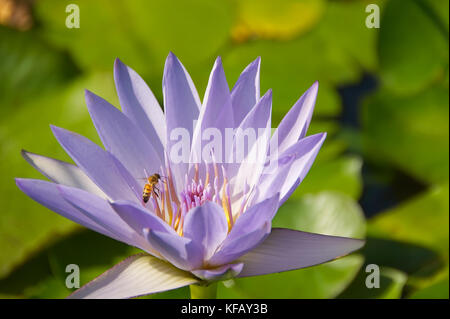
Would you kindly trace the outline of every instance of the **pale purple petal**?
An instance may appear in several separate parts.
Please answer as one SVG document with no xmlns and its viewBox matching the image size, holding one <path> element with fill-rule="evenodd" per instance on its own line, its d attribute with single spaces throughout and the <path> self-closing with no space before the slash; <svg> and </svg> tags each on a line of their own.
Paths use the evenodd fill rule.
<svg viewBox="0 0 450 319">
<path fill-rule="evenodd" d="M 137 200 L 138 184 L 130 184 L 132 181 L 130 174 L 113 156 L 86 138 L 80 135 L 58 127 L 51 126 L 53 133 L 58 141 L 64 149 L 76 163 L 96 185 L 112 199 L 120 199 Z"/>
<path fill-rule="evenodd" d="M 145 239 L 137 233 L 126 223 L 119 217 L 117 213 L 113 210 L 108 201 L 95 195 L 82 190 L 61 185 L 57 186 L 63 198 L 69 203 L 98 224 L 117 236 L 122 241 L 129 244 L 143 249 L 153 253 Z"/>
<path fill-rule="evenodd" d="M 323 235 L 287 229 L 274 228 L 266 240 L 254 249 L 238 260 L 244 263 L 244 268 L 238 276 L 241 277 L 261 275 L 303 268 L 312 266 L 326 262 L 348 254 L 361 248 L 365 243 L 363 240 L 341 237 Z"/>
<path fill-rule="evenodd" d="M 16 184 L 22 191 L 34 200 L 42 205 L 74 222 L 107 236 L 119 240 L 119 237 L 114 234 L 100 225 L 71 205 L 62 197 L 58 189 L 58 184 L 46 181 L 29 179 L 16 178 Z"/>
<path fill-rule="evenodd" d="M 235 127 L 239 126 L 242 121 L 259 99 L 260 97 L 260 57 L 259 57 L 244 69 L 231 92 L 231 97 Z"/>
<path fill-rule="evenodd" d="M 228 238 L 224 241 L 223 246 L 219 248 L 218 252 L 214 255 L 207 261 L 209 265 L 214 266 L 218 266 L 232 262 L 256 247 L 259 244 L 270 234 L 271 228 L 271 222 L 267 222 L 258 228 L 257 228 L 250 232 L 246 233 L 240 233 L 239 232 L 240 236 L 235 236 Z"/>
<path fill-rule="evenodd" d="M 231 176 L 236 176 L 231 183 L 233 188 L 232 193 L 235 196 L 242 193 L 246 185 L 255 185 L 260 178 L 263 171 L 266 160 L 266 156 L 269 144 L 271 125 L 272 92 L 270 89 L 250 111 L 237 129 L 233 143 L 233 158 L 230 162 L 234 163 L 227 166 L 227 172 Z M 256 136 L 256 141 L 247 147 L 243 147 L 242 143 L 238 140 L 243 140 L 242 133 L 249 129 L 254 131 Z"/>
<path fill-rule="evenodd" d="M 186 131 L 189 135 L 190 142 L 192 142 L 194 125 L 194 121 L 197 121 L 201 103 L 197 92 L 191 78 L 184 67 L 175 55 L 171 51 L 166 60 L 163 79 L 164 110 L 166 121 L 166 151 L 171 159 L 170 153 L 172 150 L 172 146 L 178 142 L 180 137 L 176 135 L 177 131 L 174 129 L 181 129 Z M 181 192 L 184 177 L 188 170 L 188 163 L 190 154 L 182 154 L 186 156 L 181 163 L 171 163 L 171 167 L 177 190 Z M 172 131 L 175 135 L 171 137 Z"/>
<path fill-rule="evenodd" d="M 314 161 L 326 137 L 326 133 L 319 133 L 302 139 L 287 149 L 279 158 L 278 167 L 273 171 L 265 171 L 261 177 L 261 179 L 258 184 L 258 196 L 256 201 L 266 198 L 276 189 L 280 192 L 280 206 L 285 202 L 306 176 Z"/>
<path fill-rule="evenodd" d="M 299 99 L 284 117 L 273 136 L 277 136 L 280 154 L 299 140 L 305 136 L 310 123 L 313 112 L 318 90 L 318 82 L 315 82 Z"/>
<path fill-rule="evenodd" d="M 133 122 L 115 107 L 100 97 L 86 90 L 86 102 L 91 117 L 104 146 L 110 152 L 127 168 L 134 178 L 145 178 L 144 168 L 150 174 L 158 172 L 162 164 L 160 156 L 164 154 L 158 154 L 149 141 Z"/>
<path fill-rule="evenodd" d="M 190 271 L 196 276 L 204 280 L 210 281 L 214 281 L 225 280 L 236 277 L 242 270 L 245 264 L 241 263 L 236 263 L 234 264 L 228 264 L 220 266 L 216 268 L 208 269 L 202 269 Z"/>
<path fill-rule="evenodd" d="M 152 92 L 143 79 L 132 69 L 124 64 L 116 58 L 114 68 L 114 77 L 122 112 L 136 124 L 148 139 L 161 158 L 163 158 L 164 151 L 164 147 L 166 140 L 166 131 L 164 114 L 157 100 Z"/>
<path fill-rule="evenodd" d="M 176 235 L 175 231 L 164 221 L 153 213 L 135 203 L 127 201 L 120 200 L 112 203 L 111 204 L 112 207 L 119 216 L 131 227 L 138 233 L 144 235 L 143 229 L 147 228 L 161 232 L 165 232 Z"/>
<path fill-rule="evenodd" d="M 22 150 L 22 155 L 26 160 L 30 164 L 49 179 L 56 183 L 74 187 L 82 189 L 102 197 L 108 197 L 94 182 L 92 182 L 89 178 L 81 169 L 74 165 L 66 162 L 29 152 Z"/>
<path fill-rule="evenodd" d="M 184 236 L 191 239 L 202 247 L 204 259 L 210 258 L 217 248 L 227 236 L 228 226 L 224 211 L 220 206 L 212 202 L 207 202 L 201 206 L 191 209 L 186 216 L 183 226 L 183 232 Z"/>
<path fill-rule="evenodd" d="M 238 217 L 232 229 L 216 253 L 208 262 L 215 265 L 223 264 L 232 261 L 257 246 L 267 235 L 270 231 L 271 222 L 277 211 L 278 207 L 279 193 L 251 207 Z"/>
<path fill-rule="evenodd" d="M 177 267 L 184 270 L 193 270 L 201 267 L 203 260 L 203 256 L 202 247 L 189 238 L 179 236 L 178 234 L 173 235 L 168 233 L 149 230 L 147 238 L 151 245 L 168 261 Z"/>
<path fill-rule="evenodd" d="M 67 299 L 107 299 L 130 298 L 174 289 L 193 284 L 200 282 L 189 273 L 176 268 L 166 262 L 145 254 L 137 254 L 126 259 L 79 289 L 70 295 Z"/>
<path fill-rule="evenodd" d="M 227 237 L 226 241 L 233 240 L 260 227 L 267 222 L 270 223 L 274 217 L 277 211 L 279 204 L 279 193 L 271 194 L 271 196 L 265 200 L 253 205 L 240 215 L 235 222 L 233 227 Z M 227 246 L 225 241 L 223 246 Z"/>
<path fill-rule="evenodd" d="M 234 124 L 230 93 L 223 68 L 221 59 L 219 56 L 216 60 L 212 70 L 210 76 L 196 128 L 195 129 L 192 144 L 191 159 L 190 163 L 201 163 L 202 148 L 205 143 L 202 139 L 206 129 L 213 128 L 217 129 L 222 139 L 222 154 L 221 158 L 216 157 L 216 161 L 221 163 L 224 162 L 224 157 L 227 150 L 231 145 L 225 145 L 226 128 L 232 129 Z"/>
</svg>

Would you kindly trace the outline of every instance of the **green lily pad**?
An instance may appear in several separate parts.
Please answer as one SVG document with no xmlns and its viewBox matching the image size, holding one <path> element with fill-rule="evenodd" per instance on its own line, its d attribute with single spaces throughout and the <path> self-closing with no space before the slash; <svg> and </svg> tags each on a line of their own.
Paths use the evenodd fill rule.
<svg viewBox="0 0 450 319">
<path fill-rule="evenodd" d="M 431 286 L 448 275 L 448 265 L 449 237 L 448 233 L 449 211 L 448 184 L 436 186 L 427 192 L 399 206 L 378 215 L 369 221 L 368 228 L 369 239 L 364 253 L 368 263 L 375 263 L 381 266 L 388 266 L 395 267 L 408 273 L 407 292 L 413 294 L 417 291 Z"/>
<path fill-rule="evenodd" d="M 393 91 L 404 94 L 417 92 L 429 85 L 439 77 L 443 76 L 445 67 L 448 63 L 448 33 L 442 32 L 436 19 L 426 11 L 420 1 L 413 1 L 404 0 L 400 1 L 389 1 L 384 8 L 380 25 L 380 30 L 378 42 L 379 46 L 378 50 L 380 61 L 382 82 Z"/>
<path fill-rule="evenodd" d="M 400 97 L 383 90 L 368 99 L 363 109 L 364 145 L 367 156 L 372 161 L 387 163 L 391 163 L 413 176 L 428 183 L 436 183 L 448 181 L 449 175 L 449 109 L 448 105 L 449 93 L 448 88 L 434 87 L 418 94 L 406 97 Z"/>
<path fill-rule="evenodd" d="M 340 192 L 357 200 L 360 196 L 362 191 L 362 182 L 361 173 L 362 163 L 361 159 L 357 157 L 344 156 L 333 160 L 325 161 L 317 161 L 313 166 L 305 179 L 292 195 L 292 198 L 299 198 L 305 194 L 316 194 L 325 190 L 330 191 Z"/>
<path fill-rule="evenodd" d="M 448 273 L 446 278 L 434 284 L 422 289 L 417 291 L 410 296 L 409 297 L 409 298 L 414 299 L 448 299 L 449 297 L 449 282 Z"/>
<path fill-rule="evenodd" d="M 364 271 L 366 267 L 362 267 L 360 272 L 352 283 L 338 298 L 347 299 L 398 299 L 402 297 L 402 292 L 407 280 L 407 275 L 400 271 L 392 268 L 384 267 L 379 267 L 379 287 L 368 288 L 366 285 L 367 276 L 371 273 Z"/>
<path fill-rule="evenodd" d="M 430 10 L 429 14 L 439 17 L 437 22 L 440 22 L 443 28 L 448 32 L 449 30 L 449 1 L 443 0 L 424 0 L 423 3 L 424 4 L 426 9 Z"/>
<path fill-rule="evenodd" d="M 325 264 L 304 269 L 269 275 L 237 279 L 219 285 L 218 294 L 219 298 L 330 298 L 338 295 L 353 279 L 363 263 L 363 259 L 361 255 L 354 254 Z M 285 203 L 277 214 L 273 223 L 273 227 L 282 227 L 325 234 L 362 238 L 365 232 L 365 220 L 358 204 L 348 197 L 339 193 L 329 192 L 324 192 L 317 195 L 306 195 L 300 200 L 292 200 Z"/>
<path fill-rule="evenodd" d="M 0 111 L 3 116 L 8 112 L 17 109 L 23 102 L 36 96 L 41 95 L 59 88 L 70 79 L 76 75 L 77 71 L 74 65 L 67 56 L 44 42 L 40 37 L 39 33 L 31 31 L 27 32 L 20 32 L 0 26 L 0 77 L 2 80 L 0 82 Z"/>
<path fill-rule="evenodd" d="M 67 49 L 83 70 L 111 70 L 114 59 L 118 57 L 137 70 L 143 77 L 157 79 L 160 84 L 165 57 L 171 51 L 180 56 L 181 60 L 188 66 L 201 62 L 215 54 L 219 48 L 223 46 L 229 38 L 233 15 L 229 1 L 220 1 L 196 0 L 187 2 L 182 0 L 172 1 L 148 1 L 144 0 L 110 1 L 104 0 L 96 1 L 80 0 L 70 2 L 79 6 L 80 16 L 80 28 L 68 29 L 65 24 L 66 17 L 65 10 L 67 3 L 56 0 L 45 0 L 36 3 L 36 10 L 38 18 L 42 23 L 43 33 L 51 42 L 60 47 Z"/>
<path fill-rule="evenodd" d="M 291 0 L 283 0 L 275 2 L 268 0 L 245 0 L 236 2 L 237 8 L 237 21 L 232 30 L 233 39 L 237 42 L 242 42 L 254 37 L 270 39 L 281 39 L 286 40 L 303 33 L 312 28 L 320 18 L 324 10 L 324 0 L 303 0 L 299 1 Z"/>
<path fill-rule="evenodd" d="M 368 234 L 373 237 L 389 239 L 420 245 L 433 250 L 448 259 L 449 243 L 448 225 L 449 221 L 449 199 L 448 195 L 449 191 L 448 184 L 434 187 L 429 192 L 402 204 L 392 209 L 377 215 L 368 223 Z"/>
</svg>

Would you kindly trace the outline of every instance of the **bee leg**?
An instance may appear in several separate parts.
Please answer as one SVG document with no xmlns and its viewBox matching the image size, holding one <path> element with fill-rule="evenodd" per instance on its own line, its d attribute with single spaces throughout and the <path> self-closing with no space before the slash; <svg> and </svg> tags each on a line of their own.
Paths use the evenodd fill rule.
<svg viewBox="0 0 450 319">
<path fill-rule="evenodd" d="M 159 195 L 158 192 L 159 194 L 159 189 L 156 187 L 154 187 L 153 192 L 159 200 Z"/>
</svg>

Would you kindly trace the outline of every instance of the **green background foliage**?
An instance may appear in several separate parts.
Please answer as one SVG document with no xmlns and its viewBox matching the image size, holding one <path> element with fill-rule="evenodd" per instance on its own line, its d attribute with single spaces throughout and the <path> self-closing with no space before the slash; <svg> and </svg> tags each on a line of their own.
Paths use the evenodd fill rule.
<svg viewBox="0 0 450 319">
<path fill-rule="evenodd" d="M 341 259 L 312 268 L 252 278 L 230 280 L 219 284 L 218 298 L 449 298 L 449 59 L 449 2 L 445 0 L 214 0 L 70 0 L 11 1 L 13 12 L 19 12 L 19 1 L 27 10 L 21 12 L 32 22 L 24 26 L 6 15 L 5 7 L 0 7 L 0 205 L 0 298 L 62 298 L 72 292 L 64 286 L 66 264 L 79 264 L 82 285 L 137 250 L 83 228 L 35 203 L 16 188 L 13 177 L 43 178 L 20 157 L 21 148 L 71 162 L 53 137 L 48 126 L 54 124 L 78 132 L 99 143 L 83 100 L 84 88 L 89 89 L 119 107 L 113 81 L 113 63 L 116 56 L 144 77 L 158 99 L 162 102 L 161 84 L 164 61 L 169 51 L 173 51 L 187 67 L 202 97 L 215 56 L 222 56 L 229 85 L 233 86 L 243 68 L 261 55 L 261 92 L 273 88 L 273 127 L 277 125 L 299 96 L 317 79 L 321 85 L 309 134 L 327 130 L 328 137 L 308 176 L 277 214 L 272 225 L 325 234 L 366 238 L 367 244 L 362 250 Z M 70 29 L 65 26 L 66 7 L 71 2 L 80 7 L 80 29 Z M 366 5 L 376 3 L 381 9 L 380 29 L 366 27 Z M 365 284 L 368 264 L 380 265 L 380 289 L 368 289 Z M 183 288 L 147 297 L 152 298 L 189 298 L 189 289 Z"/>
</svg>

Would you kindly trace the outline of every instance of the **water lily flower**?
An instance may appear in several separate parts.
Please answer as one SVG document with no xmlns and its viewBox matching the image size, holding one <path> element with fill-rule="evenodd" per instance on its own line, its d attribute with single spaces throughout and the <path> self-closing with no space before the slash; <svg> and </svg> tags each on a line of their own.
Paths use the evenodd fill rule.
<svg viewBox="0 0 450 319">
<path fill-rule="evenodd" d="M 238 163 L 223 160 L 216 148 L 209 152 L 210 160 L 196 160 L 202 141 L 202 133 L 211 128 L 226 135 L 226 129 L 241 130 L 261 128 L 270 132 L 272 99 L 270 91 L 261 97 L 259 85 L 260 59 L 253 61 L 242 73 L 230 92 L 220 58 L 214 64 L 202 104 L 191 78 L 181 63 L 171 52 L 166 61 L 163 79 L 164 112 L 150 89 L 137 73 L 117 59 L 113 74 L 122 111 L 88 90 L 85 95 L 88 110 L 105 149 L 82 136 L 55 126 L 50 126 L 55 137 L 76 165 L 24 151 L 22 156 L 51 181 L 17 178 L 16 183 L 21 190 L 34 200 L 63 216 L 90 229 L 140 249 L 144 252 L 131 256 L 73 293 L 70 298 L 129 298 L 191 285 L 193 292 L 219 280 L 282 272 L 320 264 L 355 251 L 364 244 L 361 240 L 271 227 L 271 223 L 278 209 L 305 178 L 325 138 L 325 133 L 306 136 L 318 90 L 318 83 L 314 83 L 299 99 L 287 114 L 273 134 L 261 134 L 249 148 L 258 146 L 264 160 Z M 190 150 L 186 160 L 174 161 L 172 151 L 180 146 L 173 133 L 179 129 L 188 133 Z M 159 177 L 148 193 L 148 200 L 144 200 L 142 193 L 148 177 L 155 174 Z M 239 152 L 235 135 L 222 154 Z M 269 145 L 276 141 L 277 155 L 268 166 Z"/>
</svg>

